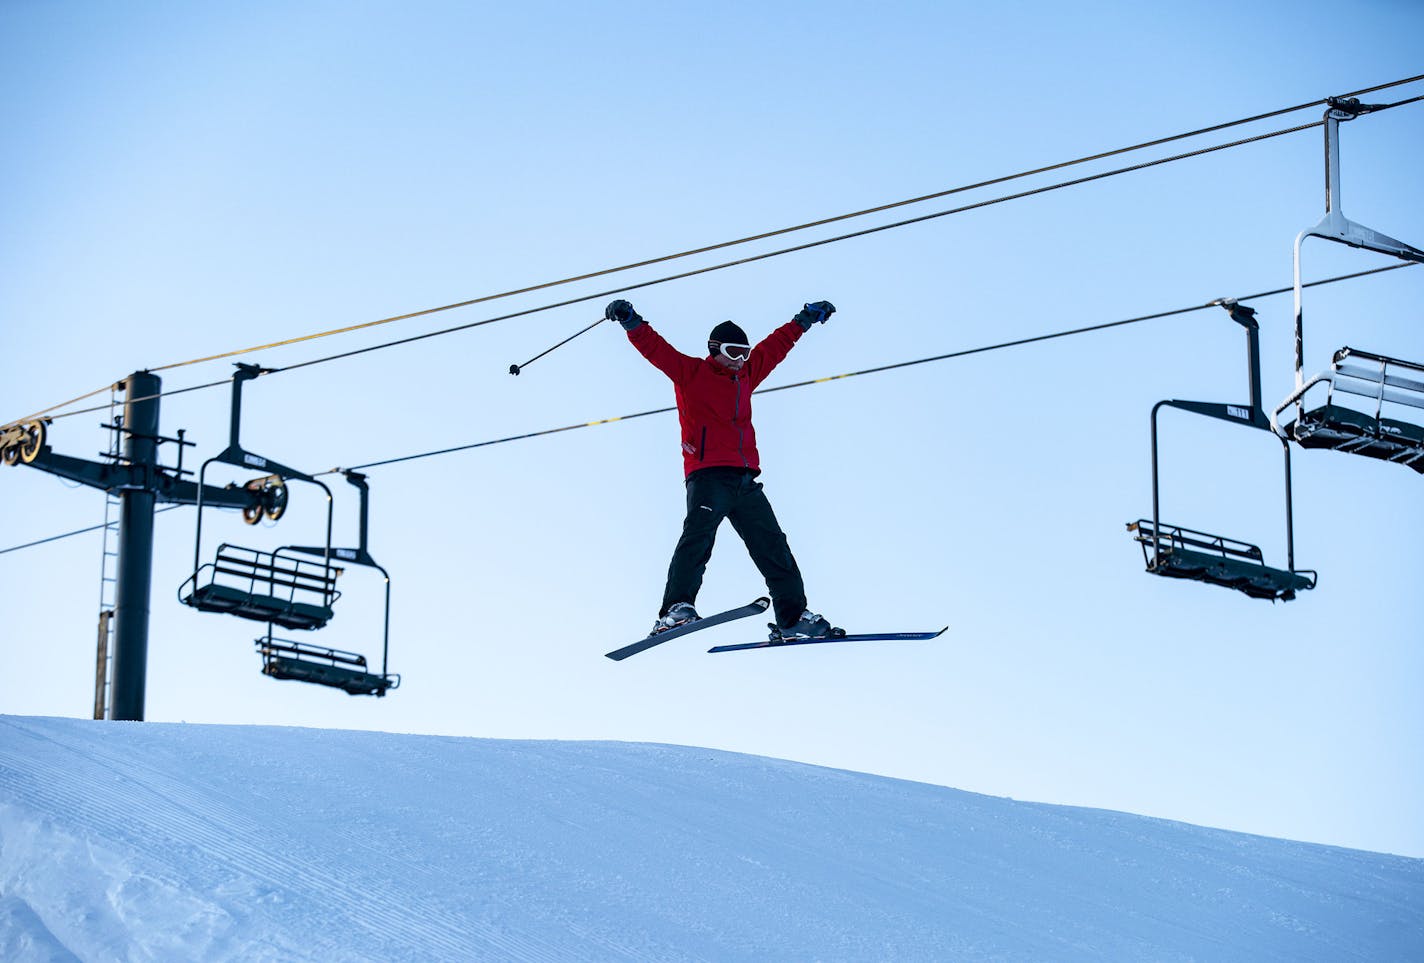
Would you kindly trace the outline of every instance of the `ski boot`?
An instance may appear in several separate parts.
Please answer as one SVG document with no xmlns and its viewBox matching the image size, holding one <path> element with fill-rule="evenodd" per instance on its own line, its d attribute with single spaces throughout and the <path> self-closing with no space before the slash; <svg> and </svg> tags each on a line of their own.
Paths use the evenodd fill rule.
<svg viewBox="0 0 1424 963">
<path fill-rule="evenodd" d="M 650 637 L 680 626 L 699 620 L 700 617 L 691 603 L 679 602 L 670 606 L 666 614 L 657 620 L 649 634 Z"/>
<path fill-rule="evenodd" d="M 844 628 L 834 627 L 822 616 L 806 610 L 796 624 L 786 627 L 780 627 L 773 623 L 768 624 L 770 631 L 769 639 L 773 645 L 797 639 L 834 638 L 846 635 Z"/>
</svg>

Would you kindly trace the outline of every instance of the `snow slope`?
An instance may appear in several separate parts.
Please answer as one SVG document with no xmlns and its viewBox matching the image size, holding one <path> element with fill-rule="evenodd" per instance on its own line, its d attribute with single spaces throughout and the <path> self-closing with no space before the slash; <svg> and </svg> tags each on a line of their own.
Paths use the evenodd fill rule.
<svg viewBox="0 0 1424 963">
<path fill-rule="evenodd" d="M 1424 861 L 1255 837 L 1111 812 L 1016 802 L 938 787 L 708 750 L 640 744 L 500 741 L 319 730 L 114 723 L 0 716 L 0 958 L 7 960 L 218 959 L 667 960 L 692 959 L 1175 959 L 1424 960 Z"/>
</svg>

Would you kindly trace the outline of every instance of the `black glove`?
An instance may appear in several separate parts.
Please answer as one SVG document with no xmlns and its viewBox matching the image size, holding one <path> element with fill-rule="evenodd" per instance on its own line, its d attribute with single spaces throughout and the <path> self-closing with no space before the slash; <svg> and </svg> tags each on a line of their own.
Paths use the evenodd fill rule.
<svg viewBox="0 0 1424 963">
<path fill-rule="evenodd" d="M 605 310 L 604 319 L 618 322 L 625 330 L 630 331 L 644 323 L 643 319 L 637 313 L 631 303 L 626 300 L 618 299 L 609 303 Z"/>
<path fill-rule="evenodd" d="M 797 322 L 804 331 L 808 331 L 814 323 L 824 323 L 836 310 L 835 306 L 828 301 L 818 301 L 805 304 L 802 310 L 795 315 L 793 320 Z"/>
</svg>

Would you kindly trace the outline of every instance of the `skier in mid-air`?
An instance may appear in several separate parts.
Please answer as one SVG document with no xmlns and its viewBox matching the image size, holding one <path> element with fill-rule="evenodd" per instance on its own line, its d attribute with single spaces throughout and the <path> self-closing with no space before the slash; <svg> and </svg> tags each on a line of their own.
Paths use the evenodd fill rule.
<svg viewBox="0 0 1424 963">
<path fill-rule="evenodd" d="M 605 319 L 619 322 L 638 351 L 673 382 L 680 424 L 688 511 L 669 568 L 662 604 L 650 637 L 699 619 L 694 606 L 722 519 L 729 519 L 770 589 L 776 621 L 771 627 L 773 639 L 824 638 L 845 633 L 808 609 L 802 576 L 757 476 L 761 471 L 751 415 L 751 395 L 813 324 L 825 322 L 836 309 L 829 301 L 812 302 L 753 348 L 743 330 L 730 320 L 716 325 L 708 335 L 707 356 L 699 359 L 677 351 L 642 318 L 628 301 L 619 299 L 606 306 Z"/>
</svg>

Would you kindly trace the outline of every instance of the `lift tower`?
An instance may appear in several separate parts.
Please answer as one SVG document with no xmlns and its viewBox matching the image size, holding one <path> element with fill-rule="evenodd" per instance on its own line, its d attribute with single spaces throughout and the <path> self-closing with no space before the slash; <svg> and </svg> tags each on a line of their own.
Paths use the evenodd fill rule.
<svg viewBox="0 0 1424 963">
<path fill-rule="evenodd" d="M 47 444 L 48 421 L 32 421 L 0 429 L 0 457 L 9 465 L 23 464 L 87 486 L 118 495 L 120 501 L 112 692 L 110 719 L 142 722 L 144 717 L 155 510 L 156 503 L 195 504 L 241 509 L 254 515 L 270 508 L 271 491 L 195 484 L 183 478 L 193 472 L 182 470 L 182 449 L 192 446 L 180 430 L 176 439 L 159 434 L 161 379 L 149 371 L 135 372 L 118 385 L 126 393 L 123 420 L 107 426 L 124 437 L 123 454 L 109 462 L 95 462 L 57 453 Z M 177 465 L 172 468 L 159 463 L 160 448 L 165 444 L 177 445 Z"/>
</svg>

